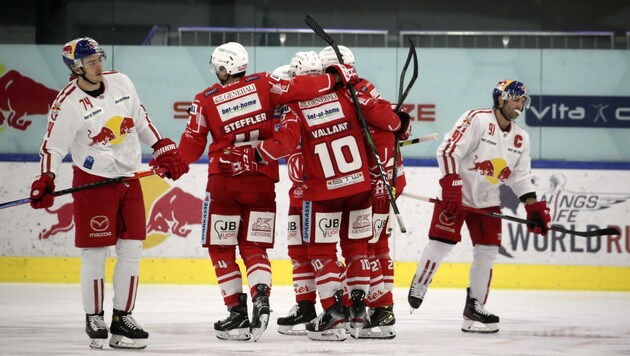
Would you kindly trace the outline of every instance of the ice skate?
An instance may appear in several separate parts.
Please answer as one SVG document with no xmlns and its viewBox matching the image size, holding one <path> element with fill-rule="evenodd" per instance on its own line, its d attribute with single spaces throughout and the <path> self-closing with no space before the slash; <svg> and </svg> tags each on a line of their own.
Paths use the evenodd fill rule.
<svg viewBox="0 0 630 356">
<path fill-rule="evenodd" d="M 365 292 L 361 290 L 352 290 L 350 293 L 352 304 L 349 309 L 350 309 L 350 317 L 348 318 L 349 330 L 353 337 L 358 338 L 361 329 L 368 323 L 366 314 L 365 297 Z"/>
<path fill-rule="evenodd" d="M 396 320 L 393 311 L 393 305 L 392 305 L 382 307 L 372 308 L 369 309 L 369 322 L 359 331 L 358 338 L 361 339 L 391 339 L 395 338 L 396 334 L 394 326 Z M 355 337 L 353 333 L 351 336 Z"/>
<path fill-rule="evenodd" d="M 420 284 L 417 280 L 414 274 L 411 284 L 408 295 L 408 302 L 411 308 L 410 313 L 419 308 L 422 303 L 428 288 L 428 286 Z"/>
<path fill-rule="evenodd" d="M 230 340 L 245 341 L 250 340 L 251 336 L 250 327 L 250 323 L 248 318 L 247 303 L 247 295 L 243 293 L 239 293 L 239 305 L 235 306 L 230 309 L 230 315 L 225 319 L 215 322 L 214 327 L 216 337 L 223 340 Z"/>
<path fill-rule="evenodd" d="M 483 304 L 477 300 L 470 297 L 470 288 L 467 288 L 467 296 L 465 308 L 463 314 L 464 321 L 461 329 L 463 332 L 480 333 L 495 333 L 499 331 L 499 324 L 500 318 L 486 310 Z"/>
<path fill-rule="evenodd" d="M 104 344 L 108 337 L 108 331 L 107 326 L 104 321 L 104 312 L 100 311 L 102 312 L 98 314 L 86 314 L 86 332 L 91 340 L 90 344 L 90 348 L 98 349 L 102 349 Z"/>
<path fill-rule="evenodd" d="M 256 284 L 257 296 L 253 300 L 253 306 L 251 326 L 251 333 L 254 341 L 257 341 L 266 329 L 268 325 L 270 313 L 269 300 L 269 286 L 262 284 Z"/>
<path fill-rule="evenodd" d="M 133 318 L 130 312 L 126 312 L 114 309 L 110 329 L 112 336 L 109 342 L 110 347 L 114 348 L 129 349 L 142 349 L 146 348 L 149 335 Z"/>
<path fill-rule="evenodd" d="M 278 332 L 285 335 L 306 335 L 307 333 L 305 328 L 306 324 L 317 317 L 314 303 L 310 301 L 301 301 L 294 305 L 289 312 L 288 316 L 277 318 Z"/>
<path fill-rule="evenodd" d="M 314 319 L 306 324 L 306 329 L 309 339 L 321 341 L 346 341 L 346 329 L 343 327 L 346 320 L 343 313 L 343 307 L 341 301 L 343 295 L 343 291 L 338 291 L 335 295 L 336 302 Z"/>
</svg>

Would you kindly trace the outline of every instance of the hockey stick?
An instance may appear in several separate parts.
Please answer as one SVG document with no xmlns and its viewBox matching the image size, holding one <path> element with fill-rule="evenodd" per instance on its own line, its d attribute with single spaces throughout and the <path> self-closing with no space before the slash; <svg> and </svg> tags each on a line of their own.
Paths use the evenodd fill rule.
<svg viewBox="0 0 630 356">
<path fill-rule="evenodd" d="M 395 108 L 395 111 L 401 110 L 400 109 L 410 90 L 414 84 L 418 76 L 418 64 L 417 55 L 414 44 L 409 37 L 410 46 L 407 58 L 404 66 L 400 76 L 399 91 L 399 99 Z M 410 62 L 413 57 L 414 63 L 413 74 L 405 90 L 403 91 L 404 78 Z"/>
<path fill-rule="evenodd" d="M 418 63 L 417 56 L 414 45 L 410 38 L 408 38 L 410 45 L 407 58 L 400 76 L 399 85 L 399 97 L 398 102 L 395 108 L 395 112 L 399 111 L 411 88 L 417 79 L 418 73 Z M 399 150 L 399 139 L 398 135 L 395 135 L 394 155 L 393 160 L 392 184 L 393 195 L 396 196 L 396 190 L 397 168 L 400 153 Z M 406 72 L 412 57 L 414 62 L 413 74 L 405 90 L 403 92 L 403 85 Z"/>
<path fill-rule="evenodd" d="M 347 88 L 351 94 L 357 111 L 357 113 L 363 127 L 364 134 L 371 148 L 373 156 L 375 157 L 380 176 L 388 194 L 393 211 L 397 219 L 399 227 L 402 233 L 406 233 L 406 228 L 404 224 L 393 195 L 392 189 L 379 157 L 372 137 L 369 131 L 369 128 L 360 106 L 354 87 L 351 85 L 347 85 Z M 343 58 L 335 41 L 310 15 L 306 15 L 305 20 L 306 24 L 320 37 L 333 48 L 340 64 L 343 64 Z"/>
<path fill-rule="evenodd" d="M 616 228 L 611 227 L 602 229 L 583 231 L 579 231 L 566 229 L 560 226 L 551 225 L 550 230 L 557 231 L 573 235 L 586 237 L 590 237 L 608 235 L 620 235 L 620 231 Z M 466 206 L 462 206 L 462 209 L 476 213 L 523 224 L 536 225 L 536 223 L 528 220 L 508 215 L 493 212 L 489 212 L 484 210 Z M 405 192 L 404 191 L 403 195 L 413 199 L 429 202 L 435 204 L 440 203 L 440 199 L 426 197 Z"/>
<path fill-rule="evenodd" d="M 135 173 L 132 177 L 122 177 L 100 181 L 66 189 L 58 191 L 53 192 L 52 195 L 56 197 L 101 186 L 107 185 L 138 179 L 149 176 L 157 174 L 165 173 L 167 169 L 161 168 L 158 168 L 149 170 Z M 29 203 L 33 200 L 29 197 L 8 202 L 0 203 L 0 209 L 2 209 L 25 204 Z"/>
<path fill-rule="evenodd" d="M 439 137 L 438 133 L 434 133 L 429 135 L 416 138 L 409 140 L 399 142 L 399 147 L 404 147 L 406 146 L 424 142 L 434 141 L 438 139 Z"/>
</svg>

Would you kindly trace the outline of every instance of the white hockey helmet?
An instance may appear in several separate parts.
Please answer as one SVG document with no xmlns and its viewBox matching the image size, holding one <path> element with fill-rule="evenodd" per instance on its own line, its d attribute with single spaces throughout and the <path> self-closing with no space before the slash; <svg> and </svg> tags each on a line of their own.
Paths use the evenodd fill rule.
<svg viewBox="0 0 630 356">
<path fill-rule="evenodd" d="M 290 66 L 289 64 L 285 64 L 276 68 L 272 73 L 272 76 L 275 76 L 280 78 L 281 79 L 287 79 L 287 80 L 291 78 L 290 71 Z"/>
<path fill-rule="evenodd" d="M 322 62 L 324 68 L 326 68 L 332 64 L 338 64 L 339 62 L 336 54 L 334 50 L 331 46 L 329 46 L 320 51 L 319 56 Z M 338 48 L 341 54 L 345 64 L 355 67 L 355 58 L 351 50 L 345 46 L 341 45 L 338 45 Z"/>
<path fill-rule="evenodd" d="M 290 69 L 289 73 L 291 77 L 303 75 L 318 75 L 323 73 L 323 69 L 322 62 L 319 56 L 316 52 L 312 51 L 305 52 L 301 51 L 295 54 L 291 60 L 290 65 L 289 63 Z"/>
<path fill-rule="evenodd" d="M 236 42 L 229 42 L 215 48 L 210 58 L 210 63 L 217 74 L 222 67 L 225 68 L 228 74 L 232 75 L 246 71 L 248 63 L 248 54 L 245 48 L 240 44 Z"/>
<path fill-rule="evenodd" d="M 69 41 L 64 45 L 62 55 L 63 60 L 67 67 L 74 73 L 74 69 L 82 68 L 83 66 L 82 60 L 87 57 L 98 54 L 105 58 L 105 51 L 95 40 L 89 37 L 82 37 Z"/>
</svg>

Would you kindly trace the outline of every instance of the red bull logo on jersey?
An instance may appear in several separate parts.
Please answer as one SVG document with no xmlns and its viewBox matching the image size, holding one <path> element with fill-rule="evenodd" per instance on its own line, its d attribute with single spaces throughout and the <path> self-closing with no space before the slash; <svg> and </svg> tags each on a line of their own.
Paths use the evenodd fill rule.
<svg viewBox="0 0 630 356">
<path fill-rule="evenodd" d="M 488 181 L 493 185 L 504 182 L 508 179 L 512 172 L 508 166 L 506 161 L 502 158 L 496 158 L 488 160 L 478 161 L 478 157 L 476 155 L 472 167 L 468 168 L 469 171 L 477 171 L 480 175 L 485 176 Z"/>
<path fill-rule="evenodd" d="M 97 144 L 107 145 L 108 144 L 118 144 L 123 141 L 126 135 L 132 131 L 135 125 L 133 119 L 127 117 L 115 116 L 107 121 L 98 133 L 93 134 L 92 130 L 88 130 L 88 136 L 91 140 L 90 146 Z"/>
</svg>

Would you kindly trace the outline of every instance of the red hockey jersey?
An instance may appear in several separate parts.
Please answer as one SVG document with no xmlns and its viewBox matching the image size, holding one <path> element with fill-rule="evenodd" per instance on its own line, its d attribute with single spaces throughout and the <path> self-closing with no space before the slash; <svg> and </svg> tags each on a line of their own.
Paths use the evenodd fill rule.
<svg viewBox="0 0 630 356">
<path fill-rule="evenodd" d="M 287 112 L 283 115 L 279 131 L 274 134 L 273 138 L 263 141 L 258 147 L 259 152 L 264 159 L 270 161 L 284 157 L 294 152 L 300 142 L 304 161 L 304 199 L 313 201 L 334 199 L 370 190 L 369 166 L 361 124 L 357 117 L 357 111 L 347 89 L 343 88 L 310 100 L 289 103 Z M 385 102 L 374 100 L 363 92 L 356 92 L 366 120 L 370 125 L 395 131 L 400 127 L 400 121 L 388 105 L 384 108 Z"/>
<path fill-rule="evenodd" d="M 189 120 L 180 142 L 179 149 L 185 160 L 190 163 L 197 161 L 205 150 L 209 134 L 213 137 L 208 149 L 209 163 L 209 174 L 221 174 L 218 158 L 226 147 L 249 145 L 255 148 L 262 140 L 272 137 L 274 125 L 273 120 L 274 108 L 289 101 L 310 99 L 328 92 L 335 84 L 334 78 L 330 73 L 314 77 L 304 76 L 286 80 L 261 72 L 245 76 L 237 82 L 226 85 L 216 84 L 197 94 L 189 111 Z M 278 163 L 275 161 L 259 165 L 258 174 L 264 174 L 278 181 Z"/>
</svg>

